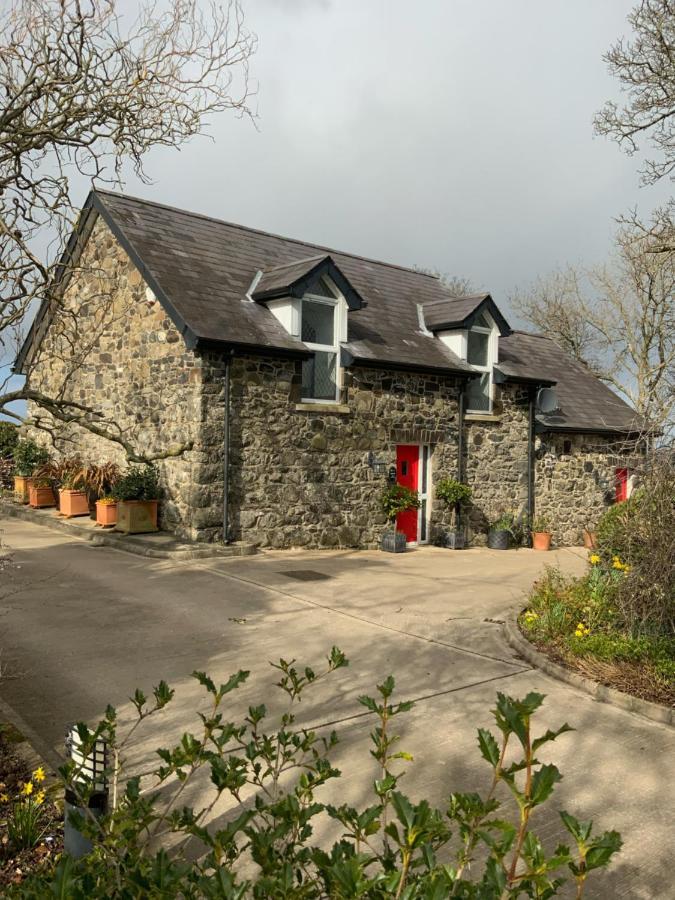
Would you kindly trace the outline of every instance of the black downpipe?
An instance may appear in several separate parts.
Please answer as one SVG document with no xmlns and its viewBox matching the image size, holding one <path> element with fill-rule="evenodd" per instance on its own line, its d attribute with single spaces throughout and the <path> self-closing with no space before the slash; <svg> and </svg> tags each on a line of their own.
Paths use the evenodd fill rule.
<svg viewBox="0 0 675 900">
<path fill-rule="evenodd" d="M 230 459 L 230 374 L 232 354 L 225 357 L 224 396 L 224 419 L 223 456 L 223 543 L 227 545 L 230 541 L 229 516 L 229 481 Z"/>
<path fill-rule="evenodd" d="M 527 478 L 527 502 L 528 524 L 528 545 L 531 546 L 532 539 L 531 532 L 535 514 L 535 487 L 534 483 L 535 461 L 535 399 L 536 393 L 534 388 L 530 388 L 529 395 L 528 436 L 528 455 Z"/>
<path fill-rule="evenodd" d="M 459 393 L 458 412 L 458 447 L 457 480 L 462 484 L 464 480 L 464 430 L 465 402 L 466 382 L 462 381 Z M 461 531 L 461 503 L 456 508 L 456 529 L 458 533 Z"/>
</svg>

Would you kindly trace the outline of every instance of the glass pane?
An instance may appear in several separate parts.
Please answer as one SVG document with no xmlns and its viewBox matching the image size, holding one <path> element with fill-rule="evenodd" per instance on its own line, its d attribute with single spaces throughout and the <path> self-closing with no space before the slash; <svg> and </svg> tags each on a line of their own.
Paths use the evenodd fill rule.
<svg viewBox="0 0 675 900">
<path fill-rule="evenodd" d="M 427 494 L 427 486 L 428 464 L 428 460 L 429 454 L 427 446 L 424 445 L 422 455 L 422 482 L 421 493 L 425 495 Z"/>
<path fill-rule="evenodd" d="M 420 531 L 420 540 L 424 542 L 427 538 L 427 503 L 426 499 L 422 500 L 420 510 L 421 514 Z"/>
<path fill-rule="evenodd" d="M 336 367 L 337 353 L 316 351 L 313 358 L 303 362 L 302 375 L 302 398 L 336 401 Z"/>
<path fill-rule="evenodd" d="M 317 303 L 310 301 L 302 301 L 302 328 L 301 339 L 306 342 L 330 345 L 334 345 L 334 330 L 335 308 L 332 304 Z"/>
<path fill-rule="evenodd" d="M 468 361 L 471 365 L 488 366 L 488 355 L 489 335 L 483 333 L 470 330 L 468 336 L 468 348 L 467 357 Z"/>
<path fill-rule="evenodd" d="M 485 373 L 478 379 L 474 379 L 468 383 L 467 396 L 467 410 L 475 412 L 490 412 L 490 398 L 489 394 L 491 377 L 489 373 Z"/>
</svg>

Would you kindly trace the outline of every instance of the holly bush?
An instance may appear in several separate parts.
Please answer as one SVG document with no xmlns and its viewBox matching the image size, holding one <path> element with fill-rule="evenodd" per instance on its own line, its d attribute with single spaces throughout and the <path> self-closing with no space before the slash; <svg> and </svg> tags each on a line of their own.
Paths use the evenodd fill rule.
<svg viewBox="0 0 675 900">
<path fill-rule="evenodd" d="M 281 659 L 274 666 L 287 711 L 274 721 L 264 704 L 250 706 L 243 718 L 229 719 L 230 694 L 247 681 L 249 673 L 240 670 L 219 686 L 204 672 L 192 673 L 205 691 L 206 708 L 199 713 L 199 729 L 194 733 L 186 732 L 176 746 L 158 748 L 156 765 L 142 776 L 126 772 L 125 748 L 136 729 L 171 702 L 175 693 L 162 681 L 149 699 L 139 690 L 132 699 L 137 717 L 123 738 L 112 706 L 95 728 L 77 725 L 84 755 L 102 738 L 108 741 L 111 809 L 100 821 L 85 812 L 93 787 L 72 760 L 60 770 L 65 786 L 79 797 L 84 813 L 71 815 L 71 822 L 93 842 L 93 851 L 77 861 L 66 855 L 9 890 L 9 896 L 27 898 L 62 897 L 77 900 L 88 898 L 294 898 L 441 900 L 445 898 L 548 898 L 557 895 L 566 879 L 575 883 L 577 899 L 582 896 L 588 876 L 607 865 L 622 843 L 617 831 L 594 835 L 591 822 L 581 822 L 564 810 L 559 815 L 571 841 L 549 851 L 531 828 L 538 809 L 548 801 L 562 776 L 556 766 L 539 760 L 545 745 L 572 729 L 566 724 L 536 735 L 531 724 L 545 698 L 534 692 L 519 700 L 499 693 L 492 713 L 497 731 L 478 728 L 478 748 L 487 770 L 487 792 L 451 793 L 441 810 L 424 799 L 415 803 L 400 790 L 400 780 L 411 757 L 401 749 L 391 726 L 414 704 L 394 700 L 394 677 L 385 678 L 373 696 L 360 696 L 359 703 L 372 718 L 371 752 L 375 774 L 369 799 L 360 806 L 322 801 L 322 787 L 342 776 L 331 760 L 339 736 L 297 726 L 293 708 L 308 690 L 349 663 L 340 650 L 333 648 L 321 672 Z M 339 827 L 342 836 L 329 847 L 314 839 L 315 827 L 332 821 Z M 199 807 L 189 805 L 199 773 L 208 777 L 211 791 Z M 211 814 L 219 801 L 218 817 Z M 354 759 L 354 773 L 362 769 Z"/>
</svg>

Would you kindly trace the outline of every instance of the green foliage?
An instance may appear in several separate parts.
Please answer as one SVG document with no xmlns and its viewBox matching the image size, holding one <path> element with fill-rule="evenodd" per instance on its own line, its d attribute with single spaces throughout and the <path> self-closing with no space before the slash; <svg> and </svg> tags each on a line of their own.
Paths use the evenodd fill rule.
<svg viewBox="0 0 675 900">
<path fill-rule="evenodd" d="M 394 485 L 388 485 L 383 491 L 380 498 L 380 505 L 389 522 L 393 523 L 399 513 L 412 509 L 419 508 L 420 504 L 418 493 L 402 485 L 396 484 Z"/>
<path fill-rule="evenodd" d="M 454 479 L 447 478 L 439 481 L 436 487 L 436 497 L 444 501 L 451 506 L 455 506 L 460 504 L 464 505 L 468 504 L 471 498 L 472 494 L 471 488 L 467 485 Z"/>
<path fill-rule="evenodd" d="M 537 516 L 531 521 L 530 530 L 534 533 L 551 533 L 551 522 L 545 517 L 541 516 Z"/>
<path fill-rule="evenodd" d="M 204 672 L 193 673 L 205 693 L 206 708 L 198 713 L 201 728 L 195 733 L 186 732 L 176 746 L 157 749 L 158 765 L 141 792 L 140 778 L 125 771 L 124 749 L 130 736 L 148 718 L 173 701 L 173 692 L 164 682 L 154 689 L 151 702 L 140 690 L 131 698 L 137 716 L 125 738 L 118 734 L 117 711 L 111 707 L 95 729 L 77 725 L 85 756 L 101 737 L 109 742 L 111 765 L 108 775 L 117 804 L 103 819 L 73 814 L 73 824 L 94 843 L 94 851 L 76 862 L 67 856 L 38 870 L 9 890 L 9 897 L 127 898 L 160 897 L 312 900 L 321 898 L 379 900 L 444 900 L 449 897 L 500 900 L 520 897 L 545 898 L 556 896 L 567 878 L 574 882 L 580 898 L 590 871 L 606 866 L 622 844 L 616 831 L 593 835 L 591 826 L 566 812 L 559 814 L 574 846 L 559 845 L 550 855 L 530 827 L 538 808 L 549 800 L 562 775 L 554 765 L 537 760 L 543 747 L 572 729 L 567 724 L 535 735 L 531 725 L 545 698 L 534 692 L 519 700 L 499 693 L 493 713 L 497 733 L 481 728 L 477 745 L 490 773 L 487 793 L 452 793 L 442 811 L 424 799 L 414 803 L 399 789 L 405 766 L 413 758 L 401 749 L 391 724 L 413 704 L 394 700 L 395 681 L 391 675 L 378 685 L 375 696 L 363 695 L 358 701 L 372 717 L 371 754 L 376 768 L 371 797 L 361 806 L 323 804 L 318 796 L 325 784 L 342 776 L 330 760 L 338 739 L 336 733 L 320 734 L 296 724 L 294 708 L 308 690 L 349 663 L 342 652 L 334 647 L 320 671 L 282 659 L 274 665 L 286 710 L 272 726 L 265 704 L 251 706 L 241 720 L 228 720 L 229 696 L 247 681 L 249 673 L 240 670 L 219 686 Z M 72 760 L 60 770 L 66 786 L 80 797 L 84 809 L 93 788 Z M 213 791 L 200 809 L 189 806 L 190 784 L 201 772 L 208 776 Z M 324 833 L 328 819 L 339 825 L 342 837 L 329 848 L 316 843 L 315 828 Z M 214 803 L 228 797 L 236 804 L 229 815 L 208 822 Z M 171 837 L 172 854 L 162 847 L 166 837 Z"/>
<path fill-rule="evenodd" d="M 0 459 L 10 458 L 13 456 L 14 450 L 19 440 L 19 433 L 17 425 L 11 422 L 5 421 L 0 421 Z"/>
<path fill-rule="evenodd" d="M 598 523 L 596 531 L 598 552 L 605 561 L 610 562 L 616 556 L 629 562 L 627 551 L 632 542 L 631 535 L 640 506 L 640 498 L 641 492 L 637 491 L 627 500 L 610 506 L 603 514 Z"/>
<path fill-rule="evenodd" d="M 13 804 L 7 823 L 7 836 L 11 847 L 17 851 L 32 849 L 39 843 L 45 832 L 43 810 L 41 806 L 29 797 Z"/>
<path fill-rule="evenodd" d="M 47 450 L 41 447 L 31 439 L 26 440 L 19 440 L 15 446 L 13 452 L 15 467 L 15 474 L 26 477 L 31 476 L 36 469 L 46 464 L 49 459 L 49 454 Z"/>
<path fill-rule="evenodd" d="M 132 466 L 112 485 L 112 496 L 118 501 L 139 501 L 156 500 L 160 497 L 159 476 L 156 466 L 150 464 L 140 466 Z"/>
</svg>

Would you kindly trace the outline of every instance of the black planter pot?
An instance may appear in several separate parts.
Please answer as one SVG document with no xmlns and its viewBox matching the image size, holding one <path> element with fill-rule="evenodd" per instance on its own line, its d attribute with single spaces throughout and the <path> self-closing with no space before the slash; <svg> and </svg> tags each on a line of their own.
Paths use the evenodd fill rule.
<svg viewBox="0 0 675 900">
<path fill-rule="evenodd" d="M 389 552 L 398 553 L 406 551 L 406 537 L 404 533 L 399 531 L 386 531 L 381 538 L 380 548 L 382 551 Z"/>
<path fill-rule="evenodd" d="M 488 530 L 487 546 L 491 549 L 504 550 L 509 549 L 511 538 L 511 533 L 507 530 Z"/>
<path fill-rule="evenodd" d="M 464 549 L 467 545 L 466 537 L 463 533 L 455 531 L 446 532 L 444 546 L 447 548 L 457 550 Z"/>
</svg>

